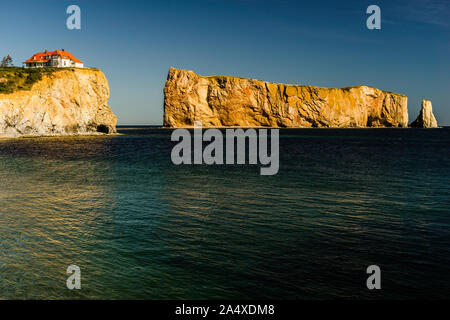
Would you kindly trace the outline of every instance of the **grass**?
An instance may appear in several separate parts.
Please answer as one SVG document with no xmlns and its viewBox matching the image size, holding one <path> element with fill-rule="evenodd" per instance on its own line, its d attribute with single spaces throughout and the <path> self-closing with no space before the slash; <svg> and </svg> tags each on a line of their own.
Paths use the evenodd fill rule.
<svg viewBox="0 0 450 320">
<path fill-rule="evenodd" d="M 6 94 L 10 94 L 20 90 L 30 90 L 34 84 L 38 81 L 42 80 L 43 75 L 47 74 L 51 74 L 58 71 L 71 69 L 75 70 L 72 68 L 52 68 L 54 67 L 36 68 L 30 69 L 18 67 L 0 67 L 0 93 Z"/>
</svg>

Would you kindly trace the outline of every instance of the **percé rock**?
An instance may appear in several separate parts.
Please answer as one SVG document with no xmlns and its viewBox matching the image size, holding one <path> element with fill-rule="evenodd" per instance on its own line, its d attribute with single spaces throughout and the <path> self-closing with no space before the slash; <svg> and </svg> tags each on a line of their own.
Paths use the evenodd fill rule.
<svg viewBox="0 0 450 320">
<path fill-rule="evenodd" d="M 43 75 L 42 79 L 34 83 L 30 90 L 20 90 L 7 94 L 0 94 L 0 136 L 7 137 L 61 135 L 104 133 L 116 133 L 117 118 L 107 104 L 110 92 L 107 80 L 104 74 L 96 69 L 75 69 L 62 69 Z"/>
<path fill-rule="evenodd" d="M 332 88 L 324 88 L 302 85 L 291 85 L 271 83 L 257 80 L 226 76 L 207 77 L 198 75 L 191 71 L 170 68 L 167 80 L 164 89 L 164 127 L 192 127 L 195 121 L 201 121 L 203 127 L 259 127 L 263 126 L 272 127 L 408 127 L 407 97 L 403 95 L 387 92 L 374 88 L 365 86 L 349 87 L 340 89 Z"/>
<path fill-rule="evenodd" d="M 432 105 L 431 101 L 427 100 L 423 99 L 425 100 L 422 100 L 421 110 L 419 116 L 410 125 L 411 127 L 420 128 L 436 128 L 438 127 L 437 122 L 433 113 L 432 109 Z"/>
</svg>

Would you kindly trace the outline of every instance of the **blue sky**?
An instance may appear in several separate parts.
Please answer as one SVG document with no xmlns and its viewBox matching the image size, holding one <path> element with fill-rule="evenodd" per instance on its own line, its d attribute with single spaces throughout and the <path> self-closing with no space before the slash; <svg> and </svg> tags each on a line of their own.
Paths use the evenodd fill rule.
<svg viewBox="0 0 450 320">
<path fill-rule="evenodd" d="M 163 114 L 163 87 L 170 66 L 192 70 L 203 75 L 230 75 L 276 82 L 333 87 L 341 87 L 363 84 L 407 95 L 410 123 L 417 116 L 422 98 L 431 99 L 439 125 L 450 125 L 450 4 L 449 0 L 347 1 L 230 0 L 166 1 L 129 1 L 99 0 L 78 1 L 50 0 L 37 2 L 17 0 L 3 4 L 0 14 L 0 57 L 11 53 L 17 66 L 36 52 L 46 50 L 65 49 L 71 52 L 88 66 L 100 68 L 107 76 L 111 89 L 110 105 L 119 118 L 119 124 L 162 124 Z M 381 7 L 382 30 L 367 30 L 366 25 L 366 8 L 373 3 Z M 80 6 L 82 19 L 81 30 L 67 30 L 66 25 L 66 8 L 73 3 Z"/>
</svg>

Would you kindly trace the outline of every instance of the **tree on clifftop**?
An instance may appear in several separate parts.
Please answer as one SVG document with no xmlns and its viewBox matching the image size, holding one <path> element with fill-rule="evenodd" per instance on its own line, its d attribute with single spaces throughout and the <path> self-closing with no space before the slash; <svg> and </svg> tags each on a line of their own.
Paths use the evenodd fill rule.
<svg viewBox="0 0 450 320">
<path fill-rule="evenodd" d="M 13 61 L 10 55 L 7 55 L 9 56 L 3 58 L 0 65 L 2 67 L 7 67 L 12 66 L 12 61 Z"/>
</svg>

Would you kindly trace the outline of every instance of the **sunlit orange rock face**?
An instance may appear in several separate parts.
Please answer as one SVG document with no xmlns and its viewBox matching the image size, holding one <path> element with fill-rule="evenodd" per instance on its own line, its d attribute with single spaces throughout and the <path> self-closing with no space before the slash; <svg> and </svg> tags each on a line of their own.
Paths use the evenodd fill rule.
<svg viewBox="0 0 450 320">
<path fill-rule="evenodd" d="M 431 101 L 425 99 L 423 100 L 422 101 L 421 110 L 418 117 L 410 125 L 411 127 L 422 128 L 437 128 L 438 126 L 437 122 L 432 110 L 432 105 Z"/>
<path fill-rule="evenodd" d="M 74 68 L 72 69 L 61 69 L 45 76 L 34 84 L 30 90 L 20 90 L 7 94 L 0 94 L 0 136 L 4 137 L 69 135 L 78 134 L 93 134 L 116 133 L 117 118 L 107 104 L 110 93 L 108 82 L 102 71 L 95 69 L 84 69 Z"/>
<path fill-rule="evenodd" d="M 194 125 L 194 121 L 201 121 L 203 127 L 345 127 L 408 127 L 407 96 L 383 91 L 375 88 L 364 86 L 351 87 L 338 89 L 334 88 L 323 88 L 311 86 L 278 84 L 251 79 L 225 76 L 205 77 L 190 71 L 171 68 L 164 88 L 164 127 L 189 127 Z"/>
</svg>

